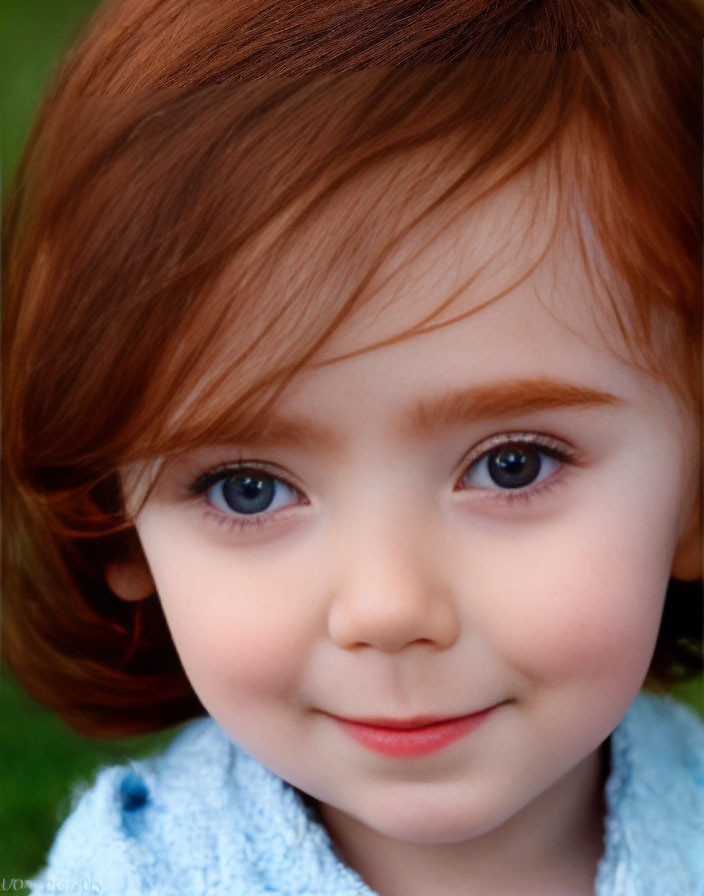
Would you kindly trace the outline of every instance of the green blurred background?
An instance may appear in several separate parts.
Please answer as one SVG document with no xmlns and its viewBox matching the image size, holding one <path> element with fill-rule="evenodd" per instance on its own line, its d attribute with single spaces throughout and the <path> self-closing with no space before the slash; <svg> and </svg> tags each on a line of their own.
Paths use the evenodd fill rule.
<svg viewBox="0 0 704 896">
<path fill-rule="evenodd" d="M 10 889 L 10 881 L 29 878 L 40 868 L 59 822 L 70 809 L 70 790 L 77 783 L 90 777 L 98 766 L 150 753 L 163 747 L 174 733 L 168 732 L 152 737 L 106 743 L 89 741 L 73 733 L 57 719 L 29 699 L 5 671 L 0 686 L 0 882 L 3 889 Z M 57 61 L 89 14 L 97 5 L 96 0 L 2 0 L 0 24 L 0 71 L 2 122 L 2 183 L 5 191 L 18 160 L 36 107 Z M 677 694 L 701 710 L 704 703 L 704 683 L 697 681 Z"/>
<path fill-rule="evenodd" d="M 98 5 L 97 0 L 0 0 L 0 72 L 2 123 L 2 182 L 5 187 L 18 159 L 35 108 L 41 97 L 46 81 L 64 50 L 70 45 L 72 38 L 89 15 Z"/>
</svg>

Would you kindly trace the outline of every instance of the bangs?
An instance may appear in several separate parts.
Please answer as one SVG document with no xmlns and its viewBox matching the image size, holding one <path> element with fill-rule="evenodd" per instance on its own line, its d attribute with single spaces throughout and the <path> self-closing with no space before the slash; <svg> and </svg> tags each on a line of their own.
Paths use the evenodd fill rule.
<svg viewBox="0 0 704 896">
<path fill-rule="evenodd" d="M 311 146 L 298 177 L 308 185 L 281 196 L 274 213 L 263 209 L 258 226 L 228 258 L 215 284 L 192 298 L 190 313 L 165 346 L 143 400 L 149 417 L 132 460 L 173 454 L 205 444 L 256 440 L 265 434 L 268 416 L 297 372 L 320 363 L 320 355 L 340 329 L 365 313 L 371 335 L 356 351 L 327 360 L 326 364 L 448 325 L 495 302 L 512 289 L 566 239 L 575 239 L 594 290 L 593 316 L 606 344 L 624 361 L 662 380 L 684 401 L 698 407 L 697 382 L 698 351 L 687 332 L 687 306 L 696 328 L 691 257 L 681 250 L 670 254 L 665 268 L 661 224 L 643 214 L 640 197 L 624 197 L 623 172 L 595 117 L 597 94 L 578 53 L 556 57 L 524 58 L 392 72 L 369 72 L 338 76 L 301 88 L 322 90 L 326 109 L 338 110 L 340 95 L 382 95 L 404 136 L 372 130 L 367 114 L 335 126 L 335 132 L 355 134 L 355 143 L 328 146 L 325 161 L 316 157 Z M 406 330 L 379 334 L 375 321 L 380 297 L 401 270 L 459 222 L 479 249 L 473 278 L 448 295 L 439 294 L 437 308 Z M 459 89 L 480 82 L 485 91 L 490 71 L 502 88 L 519 76 L 519 69 L 540 78 L 544 89 L 558 82 L 563 100 L 540 110 L 531 121 L 517 122 L 513 106 L 491 131 L 470 118 L 478 98 Z M 522 203 L 508 215 L 517 223 L 497 244 L 487 242 L 501 231 L 490 219 L 492 205 L 506 187 L 521 179 Z M 529 259 L 522 276 L 493 294 L 482 288 L 482 280 L 506 251 Z M 456 313 L 455 304 L 468 291 L 476 298 L 471 309 Z M 522 139 L 507 139 L 512 127 L 521 127 Z"/>
</svg>

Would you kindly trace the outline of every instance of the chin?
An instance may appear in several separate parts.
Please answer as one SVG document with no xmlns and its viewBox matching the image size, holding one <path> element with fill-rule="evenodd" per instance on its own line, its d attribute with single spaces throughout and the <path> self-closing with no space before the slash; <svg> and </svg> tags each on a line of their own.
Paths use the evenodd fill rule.
<svg viewBox="0 0 704 896">
<path fill-rule="evenodd" d="M 437 845 L 458 843 L 473 839 L 487 833 L 499 824 L 502 820 L 493 817 L 486 807 L 475 806 L 473 811 L 466 800 L 456 804 L 443 804 L 442 800 L 436 798 L 433 802 L 419 801 L 417 805 L 410 805 L 404 800 L 402 805 L 392 806 L 388 805 L 382 806 L 373 814 L 365 813 L 366 817 L 357 816 L 358 819 L 381 834 L 392 839 L 420 845 Z"/>
<path fill-rule="evenodd" d="M 466 819 L 443 819 L 431 820 L 425 819 L 401 819 L 397 824 L 393 823 L 375 826 L 378 832 L 389 838 L 411 844 L 432 846 L 454 844 L 472 840 L 492 830 L 492 825 L 482 826 L 468 823 Z"/>
</svg>

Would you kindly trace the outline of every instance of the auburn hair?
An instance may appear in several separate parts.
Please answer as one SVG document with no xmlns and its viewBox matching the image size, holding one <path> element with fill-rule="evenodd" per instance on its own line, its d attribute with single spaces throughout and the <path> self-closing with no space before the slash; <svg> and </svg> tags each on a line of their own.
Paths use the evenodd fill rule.
<svg viewBox="0 0 704 896">
<path fill-rule="evenodd" d="M 234 438 L 255 432 L 283 389 L 344 320 L 367 301 L 391 252 L 424 224 L 473 204 L 543 162 L 562 186 L 562 213 L 577 231 L 610 327 L 628 349 L 630 361 L 662 378 L 693 413 L 700 413 L 701 329 L 701 10 L 687 0 L 438 0 L 434 2 L 314 0 L 283 4 L 264 0 L 113 0 L 102 5 L 62 65 L 38 114 L 8 200 L 4 225 L 5 305 L 4 347 L 5 483 L 4 652 L 28 691 L 84 734 L 112 736 L 158 729 L 204 712 L 178 661 L 157 597 L 130 604 L 112 595 L 104 579 L 105 564 L 141 556 L 139 544 L 121 495 L 118 471 L 127 463 L 166 456 L 226 433 Z M 672 581 L 651 674 L 665 685 L 701 669 L 701 606 L 695 586 Z M 415 332 L 447 323 L 448 302 Z M 615 288 L 599 258 L 618 276 Z"/>
</svg>

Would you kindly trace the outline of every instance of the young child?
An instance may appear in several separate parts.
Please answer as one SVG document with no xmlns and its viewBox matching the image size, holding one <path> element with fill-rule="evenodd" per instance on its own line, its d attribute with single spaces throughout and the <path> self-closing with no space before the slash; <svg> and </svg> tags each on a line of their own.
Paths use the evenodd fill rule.
<svg viewBox="0 0 704 896">
<path fill-rule="evenodd" d="M 685 0 L 544 0 L 275 4 L 218 0 L 121 0 L 104 5 L 61 71 L 28 144 L 6 217 L 5 430 L 7 561 L 4 616 L 6 657 L 31 693 L 85 734 L 118 737 L 192 720 L 161 757 L 101 771 L 62 827 L 33 893 L 85 887 L 107 894 L 278 894 L 695 896 L 704 893 L 704 730 L 694 713 L 665 696 L 639 694 L 694 676 L 701 669 L 700 379 L 700 12 Z"/>
</svg>

